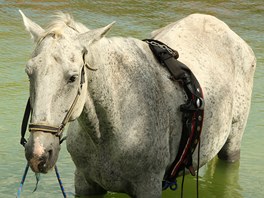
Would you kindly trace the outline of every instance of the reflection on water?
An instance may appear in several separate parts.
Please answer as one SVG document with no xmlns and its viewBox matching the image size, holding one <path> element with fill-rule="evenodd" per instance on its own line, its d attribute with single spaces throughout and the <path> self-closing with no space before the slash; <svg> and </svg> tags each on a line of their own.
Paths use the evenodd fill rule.
<svg viewBox="0 0 264 198">
<path fill-rule="evenodd" d="M 216 158 L 209 163 L 201 170 L 199 182 L 200 190 L 200 197 L 221 198 L 260 198 L 264 197 L 264 180 L 261 172 L 264 161 L 262 152 L 264 136 L 263 130 L 264 106 L 264 52 L 263 48 L 264 44 L 263 30 L 264 24 L 264 7 L 263 0 L 233 0 L 227 1 L 221 0 L 211 1 L 207 0 L 193 1 L 189 0 L 179 1 L 165 0 L 161 1 L 147 0 L 142 1 L 122 0 L 95 1 L 61 0 L 46 1 L 36 0 L 27 1 L 21 0 L 0 0 L 0 46 L 1 50 L 0 57 L 0 91 L 1 95 L 0 106 L 1 111 L 0 126 L 0 197 L 14 197 L 24 169 L 25 161 L 23 149 L 19 144 L 19 128 L 28 95 L 28 81 L 24 71 L 24 66 L 32 51 L 33 45 L 24 29 L 18 9 L 22 9 L 26 15 L 43 26 L 47 23 L 53 13 L 59 10 L 72 13 L 75 19 L 93 28 L 100 27 L 113 21 L 117 22 L 109 35 L 132 36 L 140 39 L 148 38 L 151 31 L 192 13 L 197 12 L 211 14 L 223 20 L 236 32 L 251 45 L 257 57 L 257 67 L 250 115 L 242 144 L 242 154 L 240 163 L 228 164 L 220 161 Z M 31 193 L 35 186 L 35 176 L 30 170 L 21 197 L 60 197 L 61 193 L 54 172 L 42 176 L 37 193 Z M 63 144 L 58 165 L 64 186 L 71 198 L 74 191 L 73 177 L 74 166 Z M 195 197 L 196 192 L 195 188 L 196 184 L 195 178 L 191 176 L 186 176 L 184 188 L 184 197 Z M 173 192 L 168 190 L 163 193 L 163 197 L 170 198 L 180 197 L 180 190 Z M 127 198 L 128 196 L 122 194 L 108 193 L 104 198 Z M 178 182 L 180 186 L 181 179 Z"/>
<path fill-rule="evenodd" d="M 204 196 L 204 197 L 208 197 L 227 198 L 225 197 L 241 198 L 242 196 L 240 192 L 242 190 L 239 184 L 239 162 L 238 162 L 231 164 L 222 161 L 217 158 L 215 158 L 206 166 L 206 170 L 204 174 L 201 179 L 201 188 L 202 192 L 206 195 L 210 194 L 210 196 Z M 217 192 L 213 189 L 218 188 Z M 209 192 L 207 191 L 209 188 Z"/>
<path fill-rule="evenodd" d="M 216 157 L 200 170 L 199 177 L 199 197 L 218 198 L 242 198 L 241 191 L 242 190 L 239 184 L 239 162 L 231 164 L 224 162 L 220 160 Z M 185 177 L 184 188 L 184 197 L 196 197 L 196 177 L 189 175 Z M 163 193 L 164 197 L 173 198 L 180 197 L 180 188 L 177 192 L 173 193 L 169 190 Z M 181 185 L 181 179 L 179 179 L 178 184 Z"/>
</svg>

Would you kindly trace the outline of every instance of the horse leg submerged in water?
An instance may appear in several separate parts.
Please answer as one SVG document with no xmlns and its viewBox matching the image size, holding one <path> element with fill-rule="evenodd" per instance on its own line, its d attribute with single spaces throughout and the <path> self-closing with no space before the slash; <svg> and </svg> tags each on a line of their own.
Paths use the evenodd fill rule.
<svg viewBox="0 0 264 198">
<path fill-rule="evenodd" d="M 104 36 L 110 29 L 113 24 L 94 30 L 89 30 L 82 25 L 73 21 L 68 15 L 61 15 L 45 30 L 27 18 L 22 14 L 26 28 L 30 32 L 37 44 L 31 59 L 28 63 L 26 70 L 30 80 L 30 93 L 32 112 L 31 122 L 36 125 L 45 126 L 59 126 L 66 115 L 71 122 L 68 131 L 67 148 L 76 166 L 75 179 L 76 193 L 80 195 L 102 194 L 107 191 L 124 192 L 135 198 L 160 198 L 162 194 L 162 182 L 164 175 L 174 160 L 178 151 L 182 128 L 180 105 L 185 103 L 186 99 L 184 91 L 178 83 L 171 80 L 169 72 L 159 64 L 146 43 L 134 38 L 105 38 Z M 154 38 L 163 42 L 180 53 L 180 61 L 189 66 L 203 88 L 205 103 L 203 129 L 201 139 L 201 167 L 219 153 L 220 158 L 231 161 L 236 160 L 240 149 L 240 144 L 249 110 L 255 64 L 255 57 L 249 46 L 222 22 L 211 16 L 206 15 L 194 14 L 168 26 L 156 31 Z M 45 173 L 55 165 L 59 151 L 59 137 L 39 128 L 30 134 L 30 140 L 26 146 L 26 156 L 33 171 Z M 193 154 L 194 161 L 194 167 L 197 168 L 197 151 Z M 92 71 L 85 65 L 90 65 L 98 71 Z M 72 105 L 77 93 L 79 99 Z M 72 112 L 68 109 L 73 106 Z"/>
</svg>

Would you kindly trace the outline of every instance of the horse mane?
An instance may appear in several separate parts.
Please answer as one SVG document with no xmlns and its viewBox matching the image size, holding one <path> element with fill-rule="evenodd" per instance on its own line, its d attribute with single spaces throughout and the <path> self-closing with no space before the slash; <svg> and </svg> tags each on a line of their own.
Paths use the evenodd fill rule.
<svg viewBox="0 0 264 198">
<path fill-rule="evenodd" d="M 80 33 L 86 32 L 90 30 L 87 27 L 81 23 L 77 22 L 75 22 L 73 18 L 70 14 L 61 12 L 57 12 L 54 16 L 55 19 L 50 22 L 45 30 L 45 31 L 41 37 L 40 37 L 38 42 L 40 42 L 46 37 L 50 35 L 51 35 L 55 38 L 59 38 L 63 35 L 64 31 L 66 28 L 70 28 Z"/>
</svg>

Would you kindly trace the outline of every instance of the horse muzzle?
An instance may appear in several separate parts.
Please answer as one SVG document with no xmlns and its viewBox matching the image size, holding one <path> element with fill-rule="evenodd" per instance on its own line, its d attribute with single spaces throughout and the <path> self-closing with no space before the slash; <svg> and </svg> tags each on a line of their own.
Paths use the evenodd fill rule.
<svg viewBox="0 0 264 198">
<path fill-rule="evenodd" d="M 51 169 L 53 168 L 58 158 L 59 151 L 60 149 L 59 138 L 52 134 L 53 133 L 48 133 L 41 131 L 36 131 L 30 135 L 29 140 L 25 146 L 25 155 L 28 162 L 32 170 L 37 173 L 46 173 Z"/>
</svg>

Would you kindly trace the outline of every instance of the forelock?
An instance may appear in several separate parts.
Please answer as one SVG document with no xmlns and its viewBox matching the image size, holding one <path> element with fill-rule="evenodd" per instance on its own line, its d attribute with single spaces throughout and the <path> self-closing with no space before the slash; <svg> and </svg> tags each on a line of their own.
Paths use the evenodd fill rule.
<svg viewBox="0 0 264 198">
<path fill-rule="evenodd" d="M 79 29 L 80 23 L 75 22 L 72 16 L 69 14 L 61 12 L 56 13 L 54 16 L 55 19 L 50 22 L 52 23 L 49 23 L 43 34 L 39 39 L 38 43 L 40 42 L 46 37 L 50 35 L 54 38 L 59 39 L 57 38 L 61 38 L 64 33 L 64 31 L 66 28 L 70 28 L 78 32 L 79 32 Z M 84 27 L 84 25 L 81 26 Z M 87 29 L 88 31 L 88 28 Z"/>
</svg>

